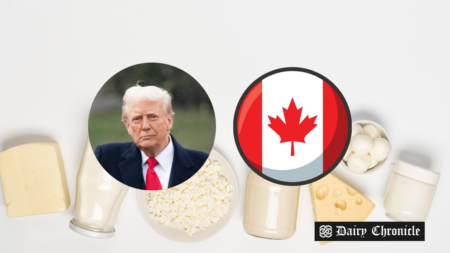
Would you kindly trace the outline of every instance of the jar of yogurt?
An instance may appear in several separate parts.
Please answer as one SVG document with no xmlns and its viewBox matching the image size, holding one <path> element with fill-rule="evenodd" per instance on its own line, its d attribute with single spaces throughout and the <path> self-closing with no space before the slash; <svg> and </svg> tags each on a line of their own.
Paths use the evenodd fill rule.
<svg viewBox="0 0 450 253">
<path fill-rule="evenodd" d="M 433 172 L 402 161 L 398 161 L 393 165 L 391 165 L 390 180 L 385 194 L 384 205 L 386 212 L 386 216 L 390 219 L 396 221 L 423 221 L 427 218 L 433 199 L 440 176 L 439 173 Z"/>
<path fill-rule="evenodd" d="M 83 235 L 98 238 L 109 238 L 113 237 L 115 232 L 114 225 L 122 202 L 129 188 L 129 187 L 119 182 L 107 173 L 99 163 L 93 152 L 88 138 L 86 142 L 82 159 L 77 178 L 77 182 L 76 199 L 74 209 L 74 218 L 70 221 L 69 226 L 72 230 Z"/>
<path fill-rule="evenodd" d="M 289 186 L 279 185 L 266 180 L 251 170 L 250 171 L 247 178 L 247 183 L 245 201 L 244 219 L 243 223 L 244 229 L 248 234 L 262 238 L 273 239 L 287 239 L 294 235 L 296 229 L 298 205 L 300 186 Z"/>
</svg>

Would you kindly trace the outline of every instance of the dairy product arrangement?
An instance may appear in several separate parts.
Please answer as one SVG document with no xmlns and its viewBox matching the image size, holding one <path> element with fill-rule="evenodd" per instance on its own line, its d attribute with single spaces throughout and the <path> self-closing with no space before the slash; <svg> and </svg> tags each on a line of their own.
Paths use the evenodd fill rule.
<svg viewBox="0 0 450 253">
<path fill-rule="evenodd" d="M 217 222 L 228 212 L 233 192 L 233 187 L 227 179 L 220 173 L 221 169 L 221 164 L 217 161 L 208 159 L 201 169 L 197 173 L 184 183 L 166 190 L 156 191 L 149 191 L 148 196 L 148 208 L 150 218 L 159 221 L 161 224 L 184 230 L 188 235 L 192 236 L 198 231 L 203 230 Z"/>
<path fill-rule="evenodd" d="M 8 217 L 17 217 L 55 213 L 62 212 L 68 209 L 70 205 L 70 199 L 64 165 L 59 144 L 51 142 L 39 142 L 26 144 L 14 147 L 5 151 L 0 154 L 0 175 L 6 206 L 6 212 Z"/>
<path fill-rule="evenodd" d="M 220 154 L 213 150 L 206 162 L 197 173 L 185 182 L 169 189 L 150 191 L 138 191 L 138 204 L 146 222 L 159 234 L 171 240 L 181 242 L 198 242 L 206 239 L 219 232 L 232 217 L 238 201 L 238 184 L 232 168 Z M 58 143 L 40 142 L 17 146 L 0 153 L 0 175 L 8 217 L 18 217 L 63 212 L 69 208 L 70 200 L 63 160 Z M 113 178 L 99 163 L 93 151 L 89 138 L 87 137 L 76 180 L 76 197 L 73 216 L 69 223 L 69 228 L 81 235 L 97 238 L 112 238 L 116 231 L 114 226 L 124 199 L 130 187 Z M 248 235 L 264 239 L 281 240 L 291 238 L 296 233 L 298 209 L 301 185 L 288 185 L 273 183 L 250 168 L 247 179 L 243 223 L 243 228 Z M 435 194 L 440 174 L 398 160 L 391 168 L 384 201 L 385 216 L 395 221 L 424 221 L 428 216 Z M 361 222 L 367 219 L 376 206 L 369 198 L 333 174 L 329 173 L 325 176 L 309 184 L 311 205 L 315 222 Z M 391 141 L 385 130 L 375 122 L 367 121 L 357 121 L 351 126 L 351 138 L 347 138 L 348 149 L 340 148 L 336 159 L 350 171 L 359 174 L 368 174 L 379 168 L 388 160 L 391 149 Z M 141 166 L 124 167 L 123 174 L 135 169 L 141 175 Z M 339 238 L 321 238 L 330 241 L 320 241 L 321 246 Z M 294 153 L 289 153 L 282 159 L 291 159 Z M 343 160 L 339 161 L 344 151 Z M 302 156 L 299 151 L 295 155 Z"/>
</svg>

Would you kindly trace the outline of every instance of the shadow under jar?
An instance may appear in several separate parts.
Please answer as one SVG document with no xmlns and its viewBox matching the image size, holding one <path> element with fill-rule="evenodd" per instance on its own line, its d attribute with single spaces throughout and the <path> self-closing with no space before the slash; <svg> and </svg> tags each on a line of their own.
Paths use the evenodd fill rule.
<svg viewBox="0 0 450 253">
<path fill-rule="evenodd" d="M 294 235 L 296 230 L 298 203 L 299 198 L 300 186 L 286 186 L 273 183 L 261 177 L 250 169 L 247 179 L 245 202 L 244 220 L 243 222 L 244 230 L 249 234 L 258 237 L 269 239 L 287 239 Z"/>
</svg>

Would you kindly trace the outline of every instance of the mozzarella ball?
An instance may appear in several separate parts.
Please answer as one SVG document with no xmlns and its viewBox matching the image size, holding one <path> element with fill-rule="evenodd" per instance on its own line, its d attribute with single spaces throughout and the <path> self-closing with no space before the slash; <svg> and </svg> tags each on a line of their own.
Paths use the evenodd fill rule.
<svg viewBox="0 0 450 253">
<path fill-rule="evenodd" d="M 372 159 L 369 155 L 366 154 L 362 155 L 354 154 L 356 155 L 352 155 L 348 160 L 347 164 L 348 168 L 354 172 L 359 173 L 363 173 L 368 170 L 371 163 Z"/>
<path fill-rule="evenodd" d="M 382 138 L 378 138 L 374 140 L 374 147 L 372 151 L 370 152 L 370 156 L 377 161 L 381 161 L 387 158 L 388 155 L 390 151 L 390 145 L 388 141 L 386 139 Z"/>
<path fill-rule="evenodd" d="M 350 158 L 351 157 L 355 155 L 357 155 L 353 152 L 349 154 L 347 158 L 347 164 L 348 162 L 348 161 Z"/>
<path fill-rule="evenodd" d="M 348 157 L 352 152 L 350 145 L 349 145 L 347 150 L 343 158 L 344 161 L 347 161 Z"/>
<path fill-rule="evenodd" d="M 354 124 L 353 126 L 352 124 L 352 133 L 351 138 L 352 138 L 358 135 L 364 135 L 364 131 L 362 127 L 360 127 L 362 126 L 358 124 Z"/>
<path fill-rule="evenodd" d="M 364 134 L 369 136 L 373 139 L 381 138 L 381 134 L 379 130 L 373 125 L 370 124 L 363 127 L 364 133 Z"/>
<path fill-rule="evenodd" d="M 372 160 L 370 165 L 369 168 L 370 169 L 374 167 L 378 164 L 378 161 L 374 160 L 376 159 L 371 158 L 371 160 Z"/>
<path fill-rule="evenodd" d="M 351 139 L 350 145 L 352 150 L 357 154 L 361 155 L 370 153 L 374 147 L 374 140 L 368 136 L 366 135 L 358 135 Z"/>
</svg>

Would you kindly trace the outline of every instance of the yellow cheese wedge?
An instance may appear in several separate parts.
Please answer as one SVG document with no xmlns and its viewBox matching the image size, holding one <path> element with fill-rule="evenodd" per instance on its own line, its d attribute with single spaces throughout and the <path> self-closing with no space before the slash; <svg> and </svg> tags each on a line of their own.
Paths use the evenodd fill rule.
<svg viewBox="0 0 450 253">
<path fill-rule="evenodd" d="M 376 205 L 362 194 L 351 187 L 331 173 L 323 178 L 313 183 L 309 184 L 314 216 L 315 221 L 364 221 L 370 214 Z M 321 245 L 328 243 L 330 242 L 320 241 Z"/>
<path fill-rule="evenodd" d="M 67 181 L 62 157 L 60 148 L 58 143 L 44 142 L 39 143 L 33 143 L 17 146 L 0 153 L 0 175 L 6 206 L 7 217 L 18 217 L 62 212 L 68 209 L 70 205 L 70 198 L 67 185 Z"/>
</svg>

